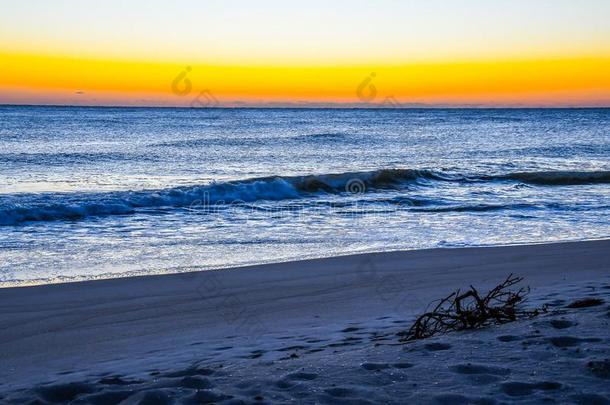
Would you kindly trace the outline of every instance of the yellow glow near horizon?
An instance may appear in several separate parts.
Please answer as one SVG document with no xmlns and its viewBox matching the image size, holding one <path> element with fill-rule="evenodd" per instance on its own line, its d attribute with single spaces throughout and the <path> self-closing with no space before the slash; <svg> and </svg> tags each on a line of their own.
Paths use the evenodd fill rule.
<svg viewBox="0 0 610 405">
<path fill-rule="evenodd" d="M 194 100 L 201 91 L 208 90 L 222 105 L 233 106 L 272 103 L 348 103 L 381 103 L 386 99 L 408 105 L 415 103 L 435 104 L 534 105 L 608 105 L 610 98 L 610 58 L 583 58 L 548 60 L 451 62 L 441 63 L 422 63 L 392 66 L 338 66 L 320 67 L 268 66 L 226 66 L 190 65 L 188 73 L 184 65 L 138 62 L 95 60 L 28 55 L 0 54 L 0 87 L 4 89 L 5 102 L 23 103 L 29 100 L 42 103 L 54 102 L 80 104 L 107 104 L 153 105 L 197 106 L 201 104 Z M 191 90 L 182 94 L 186 82 L 178 76 L 182 73 L 191 84 Z"/>
</svg>

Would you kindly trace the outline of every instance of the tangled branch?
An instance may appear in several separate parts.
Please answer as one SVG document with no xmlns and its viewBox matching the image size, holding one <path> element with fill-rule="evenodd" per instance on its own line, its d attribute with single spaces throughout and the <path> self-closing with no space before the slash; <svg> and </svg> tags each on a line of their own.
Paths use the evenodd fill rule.
<svg viewBox="0 0 610 405">
<path fill-rule="evenodd" d="M 434 309 L 419 316 L 408 331 L 400 333 L 400 340 L 404 342 L 427 338 L 436 335 L 454 331 L 480 328 L 492 324 L 501 324 L 511 322 L 521 318 L 530 318 L 538 315 L 547 309 L 527 310 L 520 308 L 530 291 L 529 287 L 522 287 L 515 291 L 508 290 L 522 281 L 522 277 L 515 276 L 511 273 L 505 280 L 483 296 L 471 285 L 469 290 L 463 293 L 459 290 L 440 300 Z"/>
</svg>

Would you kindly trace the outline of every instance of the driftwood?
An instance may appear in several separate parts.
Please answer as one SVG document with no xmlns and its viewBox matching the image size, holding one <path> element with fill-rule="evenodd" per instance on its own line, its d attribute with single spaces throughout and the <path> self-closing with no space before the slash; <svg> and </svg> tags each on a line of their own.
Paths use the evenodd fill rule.
<svg viewBox="0 0 610 405">
<path fill-rule="evenodd" d="M 431 310 L 419 316 L 408 331 L 399 333 L 403 342 L 427 338 L 436 335 L 454 331 L 479 328 L 494 324 L 501 324 L 511 322 L 521 318 L 530 318 L 544 312 L 546 308 L 531 310 L 522 309 L 519 305 L 524 303 L 529 292 L 529 287 L 522 287 L 515 291 L 508 290 L 524 279 L 510 274 L 505 281 L 498 285 L 483 296 L 472 286 L 464 293 L 458 290 L 444 298 Z"/>
</svg>

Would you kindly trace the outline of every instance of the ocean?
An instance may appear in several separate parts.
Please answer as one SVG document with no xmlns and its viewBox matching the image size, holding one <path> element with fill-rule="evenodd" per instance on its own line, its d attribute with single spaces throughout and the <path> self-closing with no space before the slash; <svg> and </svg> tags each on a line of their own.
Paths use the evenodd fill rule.
<svg viewBox="0 0 610 405">
<path fill-rule="evenodd" d="M 192 109 L 0 106 L 0 284 L 5 285 L 56 282 L 209 269 L 365 252 L 444 247 L 484 246 L 606 238 L 610 236 L 610 109 Z"/>
</svg>

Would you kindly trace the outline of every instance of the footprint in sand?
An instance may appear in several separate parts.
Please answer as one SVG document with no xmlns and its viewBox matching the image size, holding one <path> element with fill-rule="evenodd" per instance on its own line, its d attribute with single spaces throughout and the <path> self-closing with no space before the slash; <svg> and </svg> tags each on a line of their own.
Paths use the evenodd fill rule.
<svg viewBox="0 0 610 405">
<path fill-rule="evenodd" d="M 461 374 L 486 374 L 502 376 L 510 374 L 512 370 L 504 368 L 466 363 L 468 364 L 460 364 L 448 367 L 450 370 L 456 373 Z"/>
<path fill-rule="evenodd" d="M 556 337 L 552 337 L 547 339 L 555 346 L 561 348 L 572 347 L 580 345 L 581 343 L 590 342 L 598 342 L 602 340 L 598 338 L 578 338 L 570 336 L 558 336 Z"/>
<path fill-rule="evenodd" d="M 251 352 L 249 353 L 251 354 L 244 356 L 244 358 L 251 359 L 255 359 L 260 358 L 264 353 L 265 355 L 265 351 L 261 350 L 255 350 Z"/>
<path fill-rule="evenodd" d="M 397 369 L 405 369 L 410 368 L 414 366 L 414 364 L 410 363 L 406 363 L 402 362 L 404 363 L 393 363 L 392 366 L 393 367 Z"/>
<path fill-rule="evenodd" d="M 470 381 L 473 385 L 485 385 L 497 382 L 504 376 L 510 374 L 511 370 L 498 367 L 492 367 L 481 365 L 467 363 L 469 364 L 459 364 L 454 366 L 450 366 L 449 369 L 453 372 L 467 376 Z"/>
<path fill-rule="evenodd" d="M 578 300 L 574 301 L 565 307 L 567 308 L 576 309 L 585 308 L 602 305 L 605 302 L 601 299 L 597 298 L 585 298 Z"/>
<path fill-rule="evenodd" d="M 379 371 L 390 368 L 389 364 L 385 363 L 364 363 L 360 366 L 366 370 L 373 371 Z"/>
<path fill-rule="evenodd" d="M 61 384 L 42 386 L 35 389 L 36 394 L 45 401 L 53 403 L 64 403 L 72 401 L 78 396 L 84 394 L 90 394 L 99 391 L 95 385 L 86 383 L 75 382 L 73 383 Z"/>
<path fill-rule="evenodd" d="M 567 320 L 559 319 L 555 319 L 550 321 L 550 324 L 553 328 L 558 329 L 564 329 L 572 327 L 577 325 L 577 323 Z"/>
<path fill-rule="evenodd" d="M 602 361 L 591 361 L 586 364 L 588 368 L 596 377 L 604 379 L 610 379 L 610 359 L 606 359 Z"/>
<path fill-rule="evenodd" d="M 299 381 L 310 381 L 316 379 L 318 376 L 318 374 L 305 372 L 296 372 L 286 376 L 287 379 Z"/>
<path fill-rule="evenodd" d="M 498 336 L 497 339 L 502 342 L 509 342 L 518 341 L 523 339 L 524 338 L 520 336 L 506 335 L 501 335 L 503 336 Z"/>
<path fill-rule="evenodd" d="M 547 391 L 560 389 L 562 386 L 560 383 L 554 382 L 526 383 L 522 382 L 508 382 L 501 385 L 502 389 L 507 395 L 512 396 L 522 396 L 531 395 L 534 391 L 541 390 Z"/>
<path fill-rule="evenodd" d="M 452 346 L 448 344 L 442 343 L 429 343 L 424 345 L 424 348 L 430 351 L 436 351 L 449 350 Z"/>
<path fill-rule="evenodd" d="M 329 395 L 333 397 L 342 398 L 353 396 L 357 393 L 353 390 L 349 388 L 335 387 L 331 388 L 329 388 L 324 391 Z"/>
<path fill-rule="evenodd" d="M 213 387 L 212 383 L 206 378 L 198 376 L 189 376 L 187 377 L 183 377 L 176 385 L 183 388 L 198 389 L 208 389 Z"/>
<path fill-rule="evenodd" d="M 162 376 L 166 377 L 175 378 L 181 377 L 200 376 L 209 376 L 215 374 L 215 371 L 204 367 L 190 367 L 183 370 L 167 373 Z"/>
</svg>

